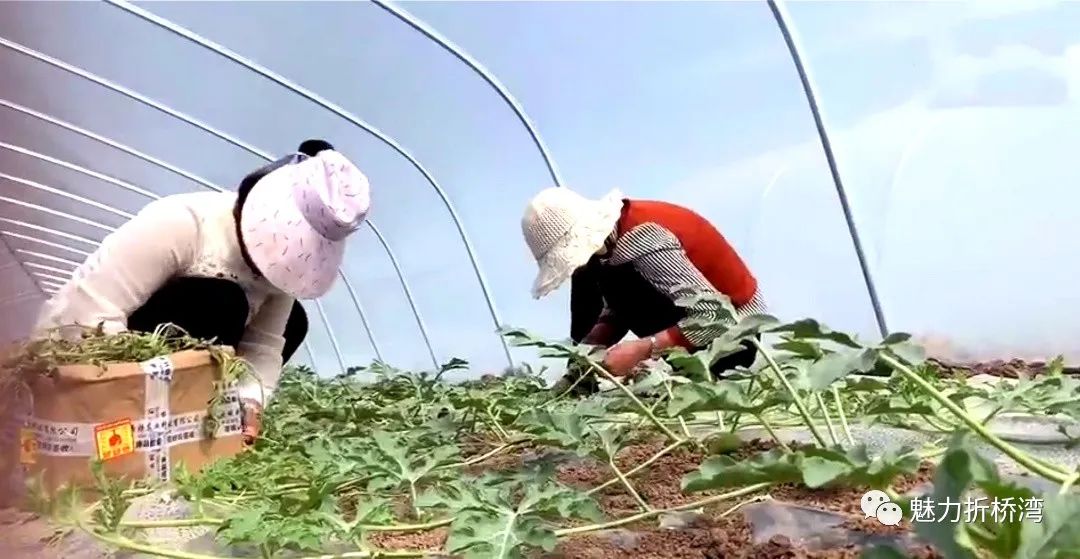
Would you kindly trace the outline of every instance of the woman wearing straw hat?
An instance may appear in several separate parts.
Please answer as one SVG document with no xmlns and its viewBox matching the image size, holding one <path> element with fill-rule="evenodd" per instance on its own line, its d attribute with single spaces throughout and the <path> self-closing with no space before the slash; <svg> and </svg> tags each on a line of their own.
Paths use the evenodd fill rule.
<svg viewBox="0 0 1080 559">
<path fill-rule="evenodd" d="M 685 288 L 701 293 L 722 294 L 730 299 L 739 317 L 767 311 L 755 277 L 734 249 L 710 223 L 694 211 L 671 203 L 624 198 L 617 190 L 596 201 L 559 186 L 543 190 L 531 200 L 522 221 L 524 237 L 540 269 L 533 287 L 533 298 L 541 298 L 571 279 L 571 334 L 575 342 L 608 347 L 604 365 L 614 376 L 625 376 L 660 350 L 678 346 L 693 351 L 707 346 L 718 334 L 717 329 L 693 325 L 705 322 L 717 323 L 721 310 L 714 301 L 703 300 L 687 310 L 676 305 L 675 299 L 687 295 Z M 721 359 L 713 368 L 714 373 L 752 364 L 757 353 L 748 343 L 743 351 Z M 640 339 L 621 341 L 629 331 Z"/>
<path fill-rule="evenodd" d="M 151 332 L 165 324 L 174 324 L 193 336 L 233 347 L 252 367 L 258 378 L 239 385 L 245 439 L 250 443 L 258 436 L 265 399 L 275 388 L 284 363 L 290 359 L 307 335 L 308 319 L 298 299 L 316 299 L 330 290 L 343 257 L 345 238 L 360 226 L 369 211 L 369 181 L 348 159 L 323 140 L 307 140 L 294 152 L 247 175 L 234 193 L 203 192 L 174 195 L 149 203 L 132 219 L 110 234 L 45 306 L 38 322 L 38 332 L 71 326 L 94 327 L 101 324 L 106 332 L 132 331 Z"/>
</svg>

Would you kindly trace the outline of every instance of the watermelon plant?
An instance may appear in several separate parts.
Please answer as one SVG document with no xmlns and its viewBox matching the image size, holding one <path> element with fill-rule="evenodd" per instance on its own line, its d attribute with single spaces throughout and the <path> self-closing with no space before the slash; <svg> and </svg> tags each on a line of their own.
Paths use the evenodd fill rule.
<svg viewBox="0 0 1080 559">
<path fill-rule="evenodd" d="M 143 554 L 190 559 L 211 559 L 209 555 L 159 548 L 142 540 L 140 531 L 156 527 L 210 526 L 220 542 L 262 555 L 331 558 L 417 557 L 439 554 L 479 559 L 509 559 L 553 550 L 562 542 L 620 527 L 657 525 L 679 513 L 698 511 L 714 522 L 750 503 L 770 498 L 770 491 L 796 486 L 810 490 L 851 486 L 881 491 L 911 515 L 921 501 L 901 494 L 895 484 L 931 462 L 936 469 L 930 496 L 939 501 L 975 491 L 992 496 L 1044 501 L 1041 522 L 920 523 L 914 531 L 941 556 L 1013 558 L 1073 557 L 1080 548 L 1080 502 L 1071 490 L 1080 477 L 1075 465 L 1056 464 L 1033 455 L 994 433 L 987 423 L 1000 413 L 1019 412 L 1080 418 L 1080 382 L 1055 367 L 1046 375 L 1009 384 L 978 386 L 942 375 L 905 333 L 870 344 L 809 319 L 786 323 L 762 314 L 737 320 L 729 302 L 722 299 L 724 332 L 702 351 L 675 350 L 649 363 L 633 379 L 616 379 L 604 368 L 601 348 L 542 339 L 518 328 L 503 332 L 517 346 L 536 348 L 541 358 L 560 359 L 611 388 L 583 397 L 572 388 L 549 391 L 543 378 L 529 370 L 452 385 L 441 378 L 447 371 L 468 366 L 456 358 L 437 371 L 412 373 L 377 363 L 328 379 L 303 366 L 289 369 L 265 415 L 263 436 L 252 450 L 217 463 L 196 474 L 178 468 L 171 491 L 195 504 L 196 516 L 171 522 L 120 519 L 137 488 L 119 490 L 103 479 L 103 499 L 85 510 L 72 504 L 59 518 L 109 545 Z M 680 480 L 685 502 L 670 507 L 651 502 L 642 480 L 653 467 L 680 452 L 694 452 L 702 461 Z M 854 424 L 918 430 L 938 435 L 929 445 L 873 449 L 853 436 Z M 1005 478 L 976 449 L 975 440 L 994 448 L 1025 470 L 1054 484 L 1056 491 L 1040 495 Z M 760 364 L 715 378 L 711 370 L 718 359 L 741 349 L 746 342 L 757 348 Z M 587 488 L 565 479 L 565 467 L 585 460 L 603 472 L 603 480 Z M 616 514 L 601 499 L 615 489 L 629 497 L 632 508 Z M 656 441 L 656 451 L 629 464 L 622 457 L 642 441 Z M 905 557 L 906 549 L 870 546 L 862 551 L 865 557 Z M 745 447 L 746 432 L 765 433 L 767 449 Z M 793 429 L 807 434 L 808 442 L 797 443 L 779 434 Z"/>
</svg>

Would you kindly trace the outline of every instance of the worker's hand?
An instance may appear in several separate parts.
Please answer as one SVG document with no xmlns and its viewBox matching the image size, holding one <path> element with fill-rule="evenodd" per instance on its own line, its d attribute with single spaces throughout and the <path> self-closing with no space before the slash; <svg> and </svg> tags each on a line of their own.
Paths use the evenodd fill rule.
<svg viewBox="0 0 1080 559">
<path fill-rule="evenodd" d="M 651 357 L 652 345 L 648 339 L 638 339 L 619 343 L 609 349 L 602 365 L 614 376 L 619 377 L 627 376 L 641 363 Z"/>
<path fill-rule="evenodd" d="M 241 400 L 242 412 L 242 435 L 244 444 L 250 446 L 254 444 L 261 430 L 262 406 L 254 400 L 245 399 Z"/>
</svg>

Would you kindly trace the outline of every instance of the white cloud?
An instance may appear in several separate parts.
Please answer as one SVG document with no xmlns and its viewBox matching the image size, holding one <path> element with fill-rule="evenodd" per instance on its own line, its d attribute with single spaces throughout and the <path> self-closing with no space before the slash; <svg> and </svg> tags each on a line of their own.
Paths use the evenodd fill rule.
<svg viewBox="0 0 1080 559">
<path fill-rule="evenodd" d="M 969 17 L 981 19 L 996 19 L 1027 12 L 1048 10 L 1062 4 L 1062 0 L 978 0 L 965 4 L 966 11 Z"/>
<path fill-rule="evenodd" d="M 1077 76 L 1080 72 L 1079 44 L 1071 46 L 1060 56 L 1049 55 L 1029 45 L 1017 44 L 998 45 L 988 56 L 974 56 L 958 52 L 948 38 L 942 37 L 934 41 L 931 49 L 936 81 L 932 104 L 937 107 L 1014 106 L 1054 105 L 1080 100 L 1080 89 Z"/>
<path fill-rule="evenodd" d="M 955 356 L 1046 358 L 1063 352 L 1072 362 L 1080 359 L 1073 342 L 1080 334 L 1080 319 L 1066 309 L 1077 302 L 1074 279 L 1080 271 L 1073 255 L 1080 251 L 1080 226 L 1068 217 L 1080 200 L 1072 186 L 1080 180 L 1069 146 L 1080 142 L 1080 114 L 1073 107 L 997 108 L 933 110 L 918 100 L 872 116 L 833 135 L 842 171 L 892 328 L 928 337 Z M 816 136 L 803 143 L 765 153 L 685 178 L 665 191 L 670 199 L 693 206 L 725 227 L 741 233 L 734 239 L 756 270 L 774 311 L 784 317 L 814 316 L 838 328 L 872 336 L 874 328 L 866 294 Z M 901 152 L 917 137 L 898 185 L 892 184 Z M 761 193 L 783 167 L 788 169 L 763 203 Z"/>
</svg>

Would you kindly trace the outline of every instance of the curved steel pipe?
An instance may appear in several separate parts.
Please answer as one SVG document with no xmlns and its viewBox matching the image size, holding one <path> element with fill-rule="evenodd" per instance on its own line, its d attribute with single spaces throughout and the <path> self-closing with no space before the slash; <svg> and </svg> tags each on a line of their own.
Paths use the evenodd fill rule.
<svg viewBox="0 0 1080 559">
<path fill-rule="evenodd" d="M 311 347 L 309 341 L 305 339 L 302 345 L 306 354 L 308 355 L 309 362 L 314 370 L 318 370 L 317 362 L 315 358 L 315 354 Z"/>
<path fill-rule="evenodd" d="M 173 109 L 146 96 L 87 71 L 4 38 L 0 36 L 0 45 L 102 86 L 200 129 L 236 147 L 240 148 L 269 162 L 275 160 L 270 154 L 210 126 L 194 118 Z M 370 219 L 365 222 L 373 230 L 377 227 Z M 404 283 L 404 277 L 399 277 L 400 282 Z M 339 269 L 339 276 L 343 273 Z M 366 317 L 361 320 L 366 322 Z"/>
<path fill-rule="evenodd" d="M 368 321 L 359 298 L 350 281 L 344 271 L 339 269 L 339 275 L 346 289 L 348 294 L 359 314 L 362 323 L 377 359 L 383 360 L 382 354 L 374 338 L 373 329 Z M 385 248 L 388 254 L 392 257 L 393 254 L 388 246 L 383 248 Z M 373 227 L 372 230 L 374 232 L 378 230 Z"/>
<path fill-rule="evenodd" d="M 24 274 L 33 281 L 32 275 L 31 271 L 27 268 L 26 264 L 14 257 L 14 251 L 6 239 L 0 236 L 0 245 L 5 249 L 12 254 L 12 258 L 18 263 Z M 40 286 L 34 282 L 38 290 L 40 292 L 44 293 Z"/>
<path fill-rule="evenodd" d="M 403 286 L 408 303 L 413 310 L 419 328 L 423 336 L 429 352 L 435 370 L 439 369 L 440 365 L 434 351 L 424 323 L 418 310 L 412 293 L 408 286 L 403 283 Z M 392 265 L 399 275 L 403 275 L 401 269 L 400 265 L 393 253 L 388 248 L 387 252 L 390 257 Z M 374 231 L 378 239 L 385 247 L 387 242 L 380 232 Z"/>
<path fill-rule="evenodd" d="M 785 7 L 777 0 L 768 0 L 768 4 L 784 39 L 800 79 L 805 96 L 809 105 L 841 206 L 859 264 L 867 289 L 881 336 L 886 337 L 889 332 L 882 307 L 854 220 L 853 215 L 841 177 L 831 143 L 817 99 L 816 88 L 801 55 L 800 41 L 795 30 L 787 23 L 790 18 Z"/>
<path fill-rule="evenodd" d="M 68 251 L 83 257 L 88 257 L 92 253 L 72 248 L 62 244 L 53 242 L 30 235 L 26 235 L 6 230 L 0 229 L 0 235 L 23 241 L 30 242 L 57 249 Z"/>
<path fill-rule="evenodd" d="M 520 103 L 514 98 L 503 84 L 486 68 L 462 49 L 421 20 L 408 12 L 384 0 L 370 0 L 375 4 L 436 43 L 471 69 L 493 88 L 511 109 L 526 129 L 535 146 L 539 150 L 553 182 L 557 186 L 563 186 L 563 182 L 556 165 L 538 131 Z"/>
<path fill-rule="evenodd" d="M 191 181 L 213 190 L 224 191 L 221 187 L 213 184 L 209 181 L 166 162 L 108 138 L 54 117 L 7 100 L 0 98 L 0 106 L 35 118 L 80 135 L 126 153 L 139 159 L 169 171 Z"/>
<path fill-rule="evenodd" d="M 66 198 L 127 219 L 131 219 L 134 215 L 109 205 L 100 203 L 84 197 L 69 193 L 65 191 L 26 179 L 0 172 L 0 179 L 4 179 L 13 182 L 38 190 Z M 0 148 L 7 146 L 0 142 Z"/>
<path fill-rule="evenodd" d="M 91 170 L 70 163 L 66 161 L 51 157 L 22 147 L 0 142 L 0 147 L 12 151 L 39 159 L 47 161 L 56 165 L 80 172 L 110 183 L 123 189 L 135 193 L 152 198 L 157 198 L 157 195 L 128 182 L 106 176 Z"/>
<path fill-rule="evenodd" d="M 77 235 L 27 222 L 8 218 L 0 216 L 0 222 L 9 224 L 39 232 L 51 234 L 63 238 L 81 242 L 90 246 L 99 246 L 100 242 Z"/>
<path fill-rule="evenodd" d="M 208 189 L 220 192 L 226 192 L 223 188 L 209 181 L 128 146 L 46 114 L 22 106 L 6 100 L 0 99 L 0 105 L 10 109 L 44 121 L 125 152 L 132 156 L 162 168 L 194 182 Z M 381 356 L 381 352 L 376 341 L 365 311 L 359 299 L 353 291 L 345 274 L 339 269 L 338 274 L 347 286 L 368 338 L 377 356 Z M 69 198 L 73 196 L 51 188 L 49 191 Z M 23 148 L 18 148 L 19 152 L 28 155 L 34 156 L 32 152 Z M 145 192 L 148 197 L 156 199 L 161 197 L 151 192 Z M 42 156 L 38 158 L 53 162 L 52 158 Z M 86 203 L 97 204 L 96 202 L 80 199 Z M 385 250 L 390 251 L 389 247 L 384 245 Z M 265 159 L 268 155 L 264 156 L 257 154 Z M 369 224 L 373 229 L 375 224 Z M 403 283 L 405 278 L 400 278 Z M 128 218 L 132 217 L 129 213 Z"/>
<path fill-rule="evenodd" d="M 73 266 L 77 268 L 82 263 L 42 253 L 23 249 L 15 249 L 15 252 L 29 256 L 34 258 L 38 258 Z"/>
<path fill-rule="evenodd" d="M 459 216 L 445 191 L 426 168 L 411 154 L 392 138 L 335 104 L 267 68 L 164 18 L 122 0 L 105 0 L 106 2 L 159 27 L 173 33 L 234 62 L 286 88 L 331 112 L 372 135 L 406 159 L 415 169 L 421 173 L 440 198 L 449 213 L 463 243 L 479 283 L 493 321 L 497 329 L 503 327 L 489 287 L 481 269 L 474 249 Z M 513 361 L 506 339 L 500 335 L 499 339 L 509 364 L 513 367 Z"/>
<path fill-rule="evenodd" d="M 85 225 L 99 229 L 109 233 L 113 232 L 116 228 L 102 224 L 98 222 L 49 208 L 11 198 L 0 196 L 0 202 L 4 202 L 10 204 L 34 210 L 81 223 Z"/>
<path fill-rule="evenodd" d="M 70 278 L 65 278 L 41 272 L 31 272 L 30 274 L 35 277 L 49 280 L 51 281 L 66 282 L 70 280 Z"/>
<path fill-rule="evenodd" d="M 332 328 L 331 328 L 329 320 L 324 308 L 316 299 L 315 304 L 318 313 L 326 328 L 327 334 L 340 366 L 342 374 L 346 373 L 348 369 L 347 364 L 346 364 L 336 336 Z"/>
<path fill-rule="evenodd" d="M 24 260 L 23 264 L 28 267 L 30 267 L 46 272 L 51 273 L 72 275 L 75 273 L 71 270 L 66 270 L 33 262 L 25 262 Z"/>
</svg>

